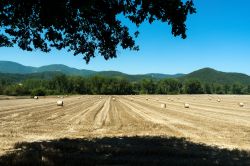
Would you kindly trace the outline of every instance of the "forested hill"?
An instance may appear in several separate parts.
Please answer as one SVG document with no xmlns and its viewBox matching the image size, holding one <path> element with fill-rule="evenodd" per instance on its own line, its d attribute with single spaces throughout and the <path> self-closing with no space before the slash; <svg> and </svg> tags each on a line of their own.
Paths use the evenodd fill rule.
<svg viewBox="0 0 250 166">
<path fill-rule="evenodd" d="M 26 66 L 20 64 L 15 62 L 5 61 L 0 61 L 0 73 L 7 73 L 20 74 L 24 74 L 33 73 L 35 69 L 34 67 Z"/>
<path fill-rule="evenodd" d="M 40 73 L 21 74 L 16 74 L 4 73 L 0 73 L 0 83 L 2 82 L 15 83 L 19 83 L 26 80 L 30 79 L 45 80 L 49 80 L 57 76 L 63 75 L 62 73 L 58 72 L 42 72 Z"/>
<path fill-rule="evenodd" d="M 198 70 L 188 74 L 180 78 L 182 80 L 192 79 L 196 79 L 204 83 L 212 83 L 225 84 L 229 84 L 238 83 L 246 85 L 250 85 L 250 76 L 240 73 L 231 73 L 218 71 L 211 68 L 204 68 L 199 70 Z"/>
<path fill-rule="evenodd" d="M 202 93 L 211 94 L 250 94 L 250 76 L 239 73 L 228 73 L 214 70 L 210 68 L 206 68 L 195 71 L 186 75 L 178 74 L 180 75 L 154 74 L 130 75 L 116 71 L 103 71 L 99 72 L 88 70 L 80 70 L 68 67 L 64 65 L 50 65 L 37 68 L 33 67 L 29 67 L 10 62 L 5 63 L 1 62 L 0 68 L 3 73 L 0 73 L 0 95 L 44 95 L 67 94 L 204 94 Z M 4 64 L 9 64 L 9 66 L 3 65 Z"/>
<path fill-rule="evenodd" d="M 25 66 L 15 62 L 5 61 L 0 61 L 0 73 L 20 74 L 29 74 L 33 73 L 52 72 L 60 72 L 67 75 L 71 75 L 86 76 L 97 73 L 95 71 L 87 70 L 80 70 L 66 66 L 66 65 L 57 64 L 44 66 L 39 67 L 35 67 Z"/>
<path fill-rule="evenodd" d="M 176 78 L 184 75 L 182 74 L 177 74 L 173 75 L 167 74 L 153 73 L 145 74 L 131 75 L 116 71 L 96 71 L 81 69 L 72 68 L 65 65 L 58 64 L 50 65 L 39 67 L 35 67 L 25 66 L 14 62 L 6 61 L 0 61 L 0 73 L 9 73 L 11 77 L 14 77 L 10 74 L 15 74 L 14 76 L 18 76 L 16 74 L 21 74 L 20 77 L 24 74 L 33 74 L 32 77 L 36 73 L 58 72 L 71 76 L 82 76 L 86 77 L 91 76 L 96 76 L 96 75 L 105 77 L 124 78 L 128 79 L 130 81 L 138 81 L 144 79 L 151 79 L 149 78 L 155 79 L 172 78 Z"/>
<path fill-rule="evenodd" d="M 178 74 L 172 75 L 168 74 L 154 73 L 135 75 L 131 75 L 124 73 L 116 71 L 95 71 L 82 69 L 82 70 L 77 69 L 73 68 L 63 65 L 51 65 L 39 67 L 35 67 L 25 66 L 14 62 L 4 61 L 0 61 L 0 79 L 7 79 L 12 81 L 10 82 L 16 82 L 31 78 L 44 79 L 48 79 L 56 75 L 61 74 L 65 74 L 69 76 L 81 76 L 86 77 L 99 76 L 113 78 L 123 78 L 129 81 L 139 81 L 144 79 L 148 79 L 159 80 L 167 78 L 176 78 L 181 81 L 192 80 L 198 80 L 203 83 L 207 83 L 230 84 L 239 83 L 245 85 L 250 85 L 250 76 L 245 74 L 237 73 L 230 73 L 218 71 L 210 68 L 205 68 L 192 72 L 188 74 Z"/>
</svg>

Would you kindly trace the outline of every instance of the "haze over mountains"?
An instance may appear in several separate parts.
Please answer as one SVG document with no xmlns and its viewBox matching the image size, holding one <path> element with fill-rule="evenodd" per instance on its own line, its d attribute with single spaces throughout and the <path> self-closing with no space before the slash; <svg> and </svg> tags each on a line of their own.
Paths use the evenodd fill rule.
<svg viewBox="0 0 250 166">
<path fill-rule="evenodd" d="M 213 83 L 228 84 L 239 83 L 243 84 L 248 85 L 250 84 L 250 76 L 240 73 L 230 73 L 218 71 L 210 68 L 205 68 L 192 72 L 188 74 L 176 74 L 172 75 L 168 74 L 154 73 L 132 75 L 116 71 L 96 71 L 81 69 L 81 70 L 63 65 L 58 64 L 39 67 L 24 66 L 18 63 L 7 61 L 0 61 L 0 78 L 6 78 L 15 80 L 19 81 L 28 78 L 48 79 L 52 77 L 57 74 L 62 73 L 67 75 L 88 77 L 97 75 L 107 77 L 125 78 L 131 81 L 136 81 L 149 78 L 155 79 L 174 78 L 185 81 L 187 79 L 196 79 L 205 82 Z"/>
</svg>

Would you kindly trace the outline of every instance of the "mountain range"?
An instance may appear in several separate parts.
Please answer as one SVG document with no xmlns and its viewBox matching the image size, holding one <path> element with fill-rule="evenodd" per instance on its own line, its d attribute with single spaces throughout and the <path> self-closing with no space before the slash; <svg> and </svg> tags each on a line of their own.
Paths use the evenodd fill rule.
<svg viewBox="0 0 250 166">
<path fill-rule="evenodd" d="M 78 76 L 89 77 L 98 75 L 99 76 L 121 78 L 125 78 L 131 81 L 137 81 L 149 78 L 153 79 L 158 80 L 166 78 L 175 78 L 184 81 L 188 79 L 196 79 L 202 82 L 214 83 L 227 84 L 240 83 L 246 85 L 250 85 L 250 76 L 240 73 L 224 72 L 220 71 L 210 68 L 205 68 L 192 72 L 188 74 L 173 74 L 175 75 L 167 74 L 155 73 L 141 74 L 133 75 L 124 73 L 117 71 L 96 71 L 81 69 L 72 68 L 65 65 L 57 64 L 38 67 L 25 66 L 15 62 L 5 61 L 0 61 L 0 79 L 9 79 L 19 81 L 29 78 L 34 78 L 47 79 L 53 77 L 54 75 L 62 73 L 66 75 L 74 76 Z"/>
<path fill-rule="evenodd" d="M 81 69 L 72 68 L 65 65 L 60 64 L 56 64 L 38 67 L 25 66 L 21 64 L 15 62 L 5 61 L 0 61 L 0 73 L 17 74 L 31 74 L 47 72 L 58 72 L 62 73 L 66 75 L 77 76 L 83 76 L 83 77 L 99 75 L 100 76 L 104 76 L 120 78 L 126 78 L 131 81 L 135 81 L 148 78 L 158 79 L 169 78 L 175 78 L 183 76 L 185 74 L 174 74 L 176 75 L 164 74 L 156 73 L 142 74 L 132 75 L 124 73 L 117 71 L 97 71 Z"/>
</svg>

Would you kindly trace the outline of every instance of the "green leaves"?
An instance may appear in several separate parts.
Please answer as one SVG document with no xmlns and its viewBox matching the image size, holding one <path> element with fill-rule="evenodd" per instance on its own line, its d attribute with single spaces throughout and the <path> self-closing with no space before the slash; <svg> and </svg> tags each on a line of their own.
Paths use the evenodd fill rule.
<svg viewBox="0 0 250 166">
<path fill-rule="evenodd" d="M 48 52 L 53 48 L 60 50 L 64 48 L 74 53 L 74 55 L 81 54 L 87 63 L 98 53 L 107 60 L 111 58 L 117 57 L 117 47 L 120 46 L 124 49 L 139 50 L 133 38 L 139 35 L 137 31 L 133 36 L 129 32 L 129 28 L 121 24 L 116 16 L 122 14 L 139 27 L 145 21 L 152 23 L 156 20 L 172 25 L 172 32 L 174 36 L 180 36 L 186 39 L 186 29 L 185 22 L 188 14 L 194 13 L 195 9 L 192 0 L 188 0 L 185 4 L 180 0 L 160 0 L 156 1 L 136 0 L 87 0 L 83 1 L 79 0 L 36 0 L 38 1 L 28 0 L 23 1 L 17 0 L 0 0 L 0 27 L 4 32 L 0 31 L 0 47 L 11 46 L 18 45 L 21 49 L 31 51 L 35 49 L 39 49 L 44 52 Z"/>
</svg>

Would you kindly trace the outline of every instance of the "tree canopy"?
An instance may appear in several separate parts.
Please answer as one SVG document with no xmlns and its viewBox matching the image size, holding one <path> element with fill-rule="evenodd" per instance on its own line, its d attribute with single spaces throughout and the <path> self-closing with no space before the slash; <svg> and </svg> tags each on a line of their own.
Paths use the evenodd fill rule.
<svg viewBox="0 0 250 166">
<path fill-rule="evenodd" d="M 138 27 L 145 21 L 152 23 L 156 20 L 169 24 L 172 28 L 172 34 L 186 39 L 186 27 L 185 23 L 188 14 L 196 13 L 192 0 L 187 0 L 183 3 L 182 0 L 158 0 L 154 1 L 144 0 L 35 0 L 0 0 L 0 47 L 12 47 L 16 45 L 24 50 L 31 51 L 35 49 L 39 49 L 44 52 L 48 52 L 53 48 L 60 50 L 65 48 L 69 51 L 73 51 L 74 55 L 82 54 L 87 63 L 97 54 L 102 55 L 106 60 L 117 56 L 117 49 L 120 45 L 123 49 L 138 50 L 139 48 L 135 42 L 134 38 L 138 36 L 139 32 L 131 33 L 126 25 L 123 25 L 117 16 L 121 15 L 128 19 Z"/>
<path fill-rule="evenodd" d="M 224 84 L 209 82 L 202 82 L 198 80 L 193 79 L 189 79 L 184 81 L 177 79 L 167 78 L 159 80 L 151 79 L 144 79 L 136 81 L 130 81 L 124 78 L 114 77 L 93 76 L 91 77 L 69 76 L 60 73 L 56 73 L 55 75 L 50 78 L 46 78 L 42 79 L 38 77 L 32 77 L 26 76 L 21 80 L 17 78 L 8 79 L 8 77 L 0 79 L 0 95 L 12 95 L 16 96 L 29 95 L 36 96 L 70 94 L 93 94 L 114 95 L 112 94 L 120 95 L 143 94 L 250 94 L 250 85 L 238 83 Z"/>
</svg>

